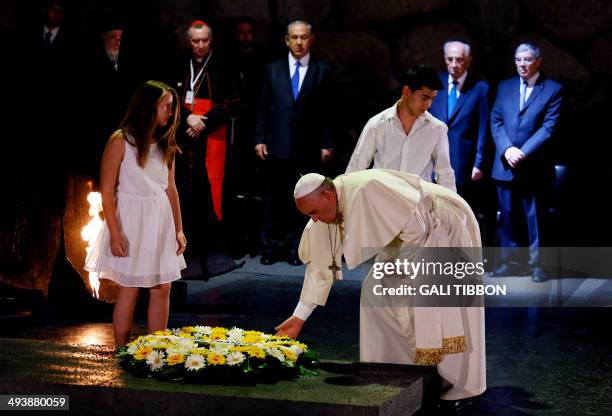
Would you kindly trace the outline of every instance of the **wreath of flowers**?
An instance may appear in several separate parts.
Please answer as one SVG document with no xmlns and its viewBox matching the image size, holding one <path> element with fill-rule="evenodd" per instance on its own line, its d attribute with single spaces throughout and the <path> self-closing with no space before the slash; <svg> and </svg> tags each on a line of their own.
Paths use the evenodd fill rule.
<svg viewBox="0 0 612 416">
<path fill-rule="evenodd" d="M 153 377 L 166 380 L 202 383 L 248 383 L 297 377 L 299 375 L 316 375 L 317 355 L 315 350 L 309 349 L 307 345 L 285 336 L 275 336 L 258 331 L 244 330 L 236 327 L 229 329 L 221 327 L 199 326 L 189 326 L 181 328 L 157 331 L 152 334 L 141 336 L 118 350 L 117 355 L 123 367 L 131 374 L 143 377 Z"/>
</svg>

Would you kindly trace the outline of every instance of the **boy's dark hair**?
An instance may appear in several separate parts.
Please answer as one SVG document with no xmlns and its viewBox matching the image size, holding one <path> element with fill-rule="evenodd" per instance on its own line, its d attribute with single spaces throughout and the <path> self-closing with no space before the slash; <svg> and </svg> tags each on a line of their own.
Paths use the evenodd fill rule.
<svg viewBox="0 0 612 416">
<path fill-rule="evenodd" d="M 426 87 L 433 90 L 443 90 L 443 85 L 438 76 L 433 68 L 427 65 L 415 65 L 402 74 L 400 81 L 403 86 L 408 86 L 413 92 L 423 87 Z"/>
</svg>

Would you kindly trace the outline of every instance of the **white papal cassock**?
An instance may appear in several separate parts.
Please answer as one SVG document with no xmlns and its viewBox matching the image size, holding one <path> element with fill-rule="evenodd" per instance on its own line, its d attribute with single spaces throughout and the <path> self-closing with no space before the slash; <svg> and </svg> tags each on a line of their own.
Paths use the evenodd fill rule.
<svg viewBox="0 0 612 416">
<path fill-rule="evenodd" d="M 343 254 L 348 268 L 352 269 L 377 254 L 377 261 L 389 260 L 389 253 L 399 253 L 398 247 L 481 247 L 478 224 L 468 204 L 455 193 L 441 186 L 425 182 L 417 176 L 392 170 L 371 169 L 342 175 L 334 180 L 342 222 L 339 228 L 341 247 L 336 254 L 336 263 L 340 264 Z M 480 307 L 405 307 L 387 306 L 374 303 L 371 296 L 372 274 L 371 269 L 363 285 L 360 312 L 360 361 L 404 364 L 437 365 L 438 371 L 449 387 L 443 392 L 442 399 L 455 400 L 482 394 L 486 388 L 484 309 Z M 325 305 L 333 280 L 330 268 L 333 238 L 337 225 L 310 221 L 305 228 L 299 247 L 299 257 L 307 266 L 298 309 Z"/>
</svg>

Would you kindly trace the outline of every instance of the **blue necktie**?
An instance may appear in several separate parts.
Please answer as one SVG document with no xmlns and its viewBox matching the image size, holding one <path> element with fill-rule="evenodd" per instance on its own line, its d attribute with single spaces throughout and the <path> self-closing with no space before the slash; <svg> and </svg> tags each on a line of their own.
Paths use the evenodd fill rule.
<svg viewBox="0 0 612 416">
<path fill-rule="evenodd" d="M 457 86 L 458 82 L 457 80 L 453 80 L 452 84 L 453 84 L 452 88 L 448 96 L 448 118 L 450 119 L 457 101 Z"/>
<path fill-rule="evenodd" d="M 294 100 L 297 101 L 297 99 L 299 91 L 299 72 L 300 62 L 296 60 L 295 67 L 295 71 L 291 80 L 292 82 L 292 87 Z"/>
</svg>

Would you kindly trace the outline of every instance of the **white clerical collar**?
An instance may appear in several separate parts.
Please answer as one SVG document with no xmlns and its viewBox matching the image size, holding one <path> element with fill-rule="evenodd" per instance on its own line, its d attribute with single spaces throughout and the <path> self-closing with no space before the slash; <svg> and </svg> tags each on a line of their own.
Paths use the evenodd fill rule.
<svg viewBox="0 0 612 416">
<path fill-rule="evenodd" d="M 527 80 L 527 84 L 528 88 L 532 88 L 537 81 L 540 75 L 540 73 L 538 70 L 533 76 L 528 79 Z M 521 81 L 523 80 L 521 77 Z"/>
<path fill-rule="evenodd" d="M 305 56 L 300 59 L 299 58 L 300 66 L 305 67 L 307 67 L 309 63 L 310 57 L 310 52 L 308 52 Z M 294 67 L 296 62 L 299 61 L 292 55 L 290 51 L 288 55 L 288 60 L 290 67 Z"/>
<path fill-rule="evenodd" d="M 457 87 L 460 91 L 464 84 L 468 74 L 467 70 L 466 70 L 463 75 L 456 80 L 457 82 Z M 449 74 L 448 77 L 448 83 L 449 85 L 453 83 L 454 79 L 452 75 Z"/>
</svg>

